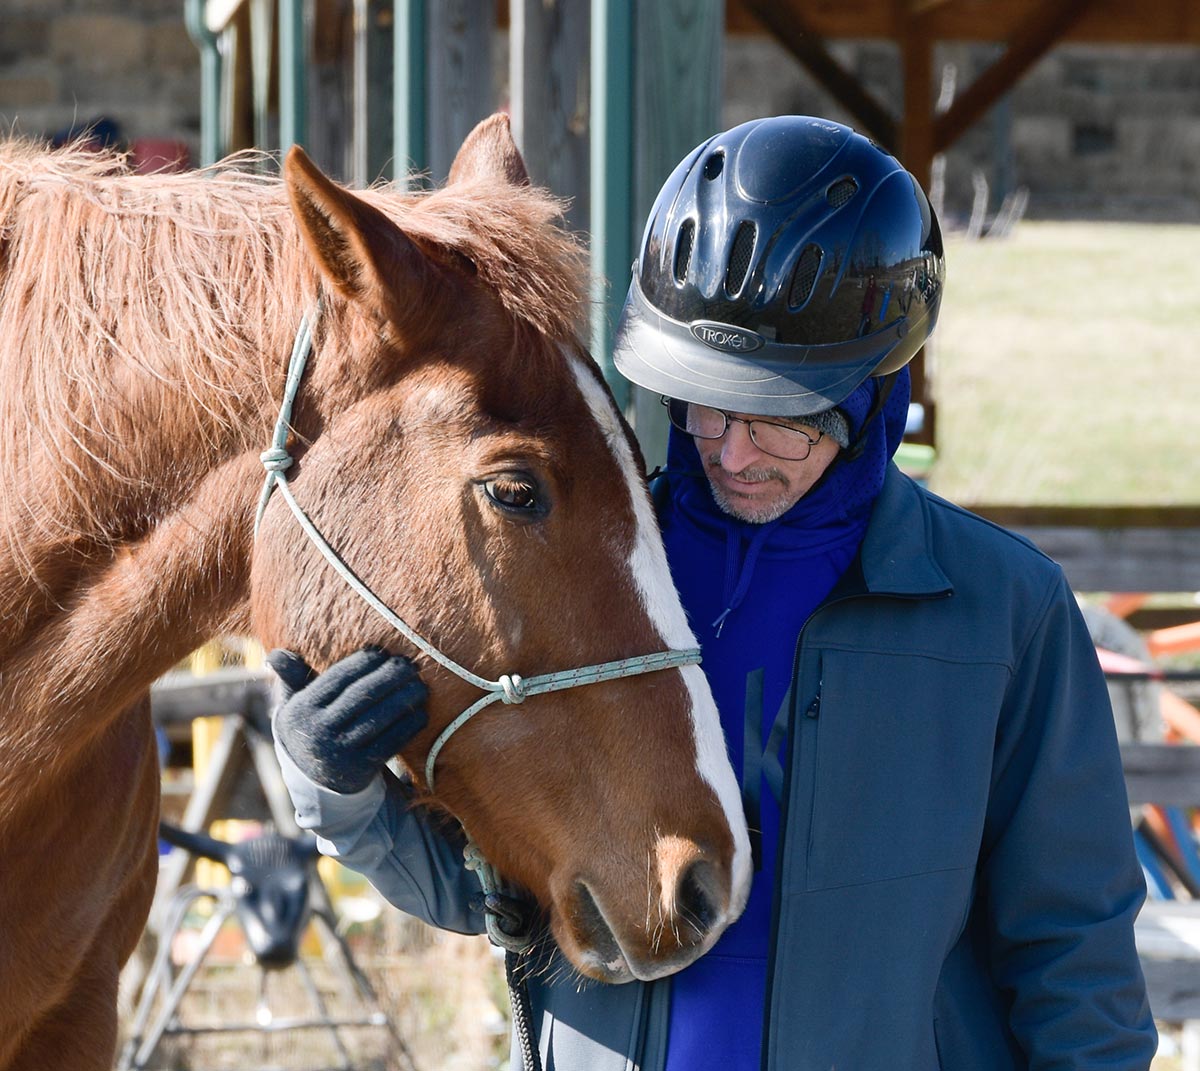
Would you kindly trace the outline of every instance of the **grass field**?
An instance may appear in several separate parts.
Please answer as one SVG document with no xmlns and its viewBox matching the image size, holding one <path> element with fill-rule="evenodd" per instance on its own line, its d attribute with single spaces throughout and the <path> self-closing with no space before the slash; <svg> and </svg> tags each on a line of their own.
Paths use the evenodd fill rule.
<svg viewBox="0 0 1200 1071">
<path fill-rule="evenodd" d="M 952 236 L 947 243 L 948 280 L 932 361 L 938 413 L 938 460 L 929 483 L 935 491 L 963 504 L 1198 504 L 1200 495 L 1200 226 L 1023 222 L 1008 239 L 970 242 Z"/>
</svg>

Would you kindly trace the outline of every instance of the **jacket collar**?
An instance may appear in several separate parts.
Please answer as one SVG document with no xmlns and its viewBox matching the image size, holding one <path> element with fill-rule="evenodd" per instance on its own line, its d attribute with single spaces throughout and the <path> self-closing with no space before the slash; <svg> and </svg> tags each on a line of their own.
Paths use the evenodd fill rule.
<svg viewBox="0 0 1200 1071">
<path fill-rule="evenodd" d="M 931 597 L 952 594 L 953 586 L 940 566 L 933 552 L 927 501 L 915 483 L 890 464 L 882 488 L 876 500 L 860 551 L 861 577 L 867 593 L 917 597 Z"/>
</svg>

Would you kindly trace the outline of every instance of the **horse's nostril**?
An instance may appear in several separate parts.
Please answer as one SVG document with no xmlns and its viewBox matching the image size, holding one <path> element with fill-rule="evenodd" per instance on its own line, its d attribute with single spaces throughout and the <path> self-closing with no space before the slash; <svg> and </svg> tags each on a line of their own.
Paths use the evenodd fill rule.
<svg viewBox="0 0 1200 1071">
<path fill-rule="evenodd" d="M 621 958 L 620 945 L 587 884 L 579 880 L 575 886 L 576 896 L 573 915 L 576 930 L 581 936 L 585 936 L 592 949 L 606 961 Z"/>
<path fill-rule="evenodd" d="M 716 923 L 720 915 L 720 880 L 714 867 L 706 861 L 698 860 L 686 869 L 680 879 L 676 899 L 678 913 L 688 923 L 695 928 L 699 937 L 704 937 Z"/>
</svg>

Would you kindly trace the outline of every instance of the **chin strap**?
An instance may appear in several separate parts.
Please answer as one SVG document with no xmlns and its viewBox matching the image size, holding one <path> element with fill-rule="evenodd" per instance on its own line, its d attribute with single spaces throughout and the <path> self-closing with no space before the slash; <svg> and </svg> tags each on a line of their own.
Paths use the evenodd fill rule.
<svg viewBox="0 0 1200 1071">
<path fill-rule="evenodd" d="M 849 461 L 857 459 L 863 452 L 866 446 L 870 425 L 883 409 L 900 375 L 900 369 L 880 378 L 876 396 L 865 418 L 855 439 L 847 448 L 844 455 L 845 459 Z"/>
</svg>

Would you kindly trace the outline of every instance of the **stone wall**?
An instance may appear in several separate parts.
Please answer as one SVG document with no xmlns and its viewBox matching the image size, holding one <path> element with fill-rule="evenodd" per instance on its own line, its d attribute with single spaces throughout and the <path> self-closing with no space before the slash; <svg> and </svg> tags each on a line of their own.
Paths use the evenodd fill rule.
<svg viewBox="0 0 1200 1071">
<path fill-rule="evenodd" d="M 186 142 L 194 158 L 198 144 L 200 103 L 198 55 L 182 22 L 183 0 L 0 0 L 0 128 L 38 137 L 85 125 L 102 115 L 116 121 L 125 140 L 161 138 Z"/>
<path fill-rule="evenodd" d="M 1028 214 L 1037 217 L 1096 217 L 1200 221 L 1200 48 L 1064 46 L 1051 52 L 1022 79 L 1006 101 L 972 129 L 946 157 L 944 211 L 951 223 L 970 213 L 977 174 L 987 180 L 992 211 L 1006 194 L 1023 186 L 1030 189 Z M 183 25 L 183 0 L 0 0 L 0 131 L 15 126 L 25 134 L 44 135 L 106 115 L 117 121 L 126 140 L 158 137 L 183 140 L 196 155 L 199 125 L 198 55 Z M 723 124 L 731 125 L 753 116 L 794 111 L 850 120 L 782 47 L 770 39 L 737 36 L 728 39 L 725 52 Z M 901 88 L 897 50 L 885 42 L 838 42 L 832 50 L 882 101 L 897 101 Z M 954 64 L 961 89 L 998 54 L 994 46 L 952 44 L 938 47 L 937 65 Z"/>
</svg>

